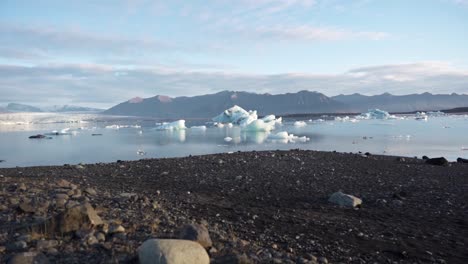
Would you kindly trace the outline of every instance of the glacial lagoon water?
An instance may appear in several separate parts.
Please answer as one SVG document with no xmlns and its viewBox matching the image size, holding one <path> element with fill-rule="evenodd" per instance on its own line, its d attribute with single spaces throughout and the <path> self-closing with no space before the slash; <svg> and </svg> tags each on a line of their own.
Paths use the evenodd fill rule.
<svg viewBox="0 0 468 264">
<path fill-rule="evenodd" d="M 205 130 L 190 129 L 191 126 L 204 125 L 207 120 L 187 120 L 187 130 L 177 131 L 160 131 L 155 129 L 157 120 L 131 117 L 112 117 L 100 115 L 78 114 L 0 114 L 0 161 L 1 167 L 56 165 L 86 163 L 111 162 L 118 160 L 136 160 L 144 158 L 179 157 L 185 156 L 239 151 L 303 149 L 345 152 L 369 152 L 375 154 L 406 156 L 419 156 L 426 155 L 430 157 L 443 156 L 450 160 L 460 157 L 468 158 L 468 115 L 455 115 L 435 117 L 429 117 L 427 121 L 414 120 L 414 116 L 407 116 L 403 119 L 389 120 L 360 120 L 356 122 L 329 120 L 322 121 L 303 119 L 284 119 L 282 125 L 277 127 L 272 133 L 283 131 L 310 138 L 308 142 L 284 142 L 276 140 L 270 140 L 266 132 L 246 132 L 237 127 L 209 127 Z M 32 135 L 64 130 L 65 135 L 49 135 L 50 139 L 28 139 Z M 300 127 L 294 125 L 294 121 L 304 120 L 307 125 Z M 229 142 L 225 141 L 226 136 L 233 139 Z"/>
</svg>

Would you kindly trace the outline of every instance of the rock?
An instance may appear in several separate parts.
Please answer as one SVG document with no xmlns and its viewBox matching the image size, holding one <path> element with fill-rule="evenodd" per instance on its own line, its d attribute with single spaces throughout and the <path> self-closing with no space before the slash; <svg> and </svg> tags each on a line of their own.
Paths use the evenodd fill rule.
<svg viewBox="0 0 468 264">
<path fill-rule="evenodd" d="M 86 241 L 87 245 L 91 245 L 98 244 L 99 242 L 97 238 L 93 235 L 91 235 L 87 237 Z"/>
<path fill-rule="evenodd" d="M 47 223 L 45 227 L 50 232 L 60 233 L 62 234 L 77 231 L 83 228 L 84 229 L 103 224 L 102 220 L 97 214 L 94 209 L 89 203 L 86 203 L 81 205 L 75 206 L 68 209 L 55 217 L 51 218 Z"/>
<path fill-rule="evenodd" d="M 341 206 L 350 207 L 354 207 L 358 206 L 362 204 L 362 200 L 354 196 L 340 192 L 336 192 L 332 194 L 328 200 L 329 202 L 337 204 Z"/>
<path fill-rule="evenodd" d="M 227 255 L 215 258 L 213 262 L 211 263 L 218 264 L 250 264 L 254 262 L 248 258 L 247 255 L 243 254 L 229 254 Z"/>
<path fill-rule="evenodd" d="M 468 163 L 468 159 L 460 158 L 458 158 L 457 161 L 459 163 Z"/>
<path fill-rule="evenodd" d="M 41 139 L 48 138 L 46 136 L 41 134 L 39 134 L 35 135 L 29 136 L 29 139 Z"/>
<path fill-rule="evenodd" d="M 27 189 L 26 185 L 23 183 L 22 183 L 18 186 L 17 190 L 20 191 L 26 191 Z"/>
<path fill-rule="evenodd" d="M 6 245 L 6 249 L 9 251 L 20 251 L 27 248 L 28 247 L 27 242 L 23 241 L 17 241 Z"/>
<path fill-rule="evenodd" d="M 39 214 L 43 213 L 47 211 L 49 206 L 49 202 L 40 198 L 33 198 L 31 201 L 27 202 L 23 202 L 19 204 L 19 208 L 22 212 L 31 213 L 35 213 Z"/>
<path fill-rule="evenodd" d="M 91 188 L 87 188 L 83 191 L 86 193 L 93 196 L 96 195 L 97 195 L 97 193 L 95 189 Z"/>
<path fill-rule="evenodd" d="M 325 264 L 329 263 L 328 262 L 328 259 L 324 257 L 320 257 L 319 259 L 318 257 L 318 263 Z"/>
<path fill-rule="evenodd" d="M 440 158 L 435 158 L 427 159 L 426 162 L 427 164 L 441 166 L 446 166 L 448 165 L 448 161 L 443 157 L 438 157 Z"/>
<path fill-rule="evenodd" d="M 401 157 L 397 157 L 396 160 L 399 162 L 405 162 L 406 161 L 405 158 Z"/>
<path fill-rule="evenodd" d="M 36 246 L 37 249 L 39 250 L 43 250 L 55 247 L 59 244 L 57 240 L 38 240 Z"/>
<path fill-rule="evenodd" d="M 59 193 L 55 195 L 55 197 L 57 200 L 61 199 L 68 200 L 69 198 L 70 197 L 66 194 L 63 193 Z"/>
<path fill-rule="evenodd" d="M 429 158 L 430 157 L 423 155 L 425 156 L 422 156 L 423 161 L 424 160 L 428 160 Z"/>
<path fill-rule="evenodd" d="M 50 263 L 48 259 L 44 254 L 36 252 L 22 252 L 24 253 L 17 254 L 12 257 L 8 262 L 8 264 L 46 264 Z"/>
<path fill-rule="evenodd" d="M 104 242 L 106 239 L 106 237 L 104 233 L 100 232 L 99 231 L 96 235 L 97 240 L 100 242 Z"/>
<path fill-rule="evenodd" d="M 199 244 L 195 242 L 187 240 L 163 239 L 148 239 L 138 248 L 139 264 L 210 264 L 210 259 L 204 248 Z"/>
<path fill-rule="evenodd" d="M 123 233 L 125 232 L 125 228 L 121 225 L 113 224 L 112 223 L 109 227 L 108 233 L 110 234 Z"/>
<path fill-rule="evenodd" d="M 23 212 L 30 213 L 34 213 L 36 210 L 37 209 L 30 204 L 25 202 L 23 202 L 19 204 L 19 209 Z"/>
<path fill-rule="evenodd" d="M 68 181 L 63 179 L 61 179 L 55 182 L 55 183 L 57 187 L 62 188 L 70 188 L 70 184 L 72 184 Z"/>
<path fill-rule="evenodd" d="M 212 246 L 212 241 L 209 234 L 208 230 L 205 226 L 197 224 L 188 224 L 190 225 L 186 225 L 179 230 L 179 234 L 178 238 L 183 239 L 195 241 L 197 242 L 205 248 L 208 248 Z"/>
</svg>

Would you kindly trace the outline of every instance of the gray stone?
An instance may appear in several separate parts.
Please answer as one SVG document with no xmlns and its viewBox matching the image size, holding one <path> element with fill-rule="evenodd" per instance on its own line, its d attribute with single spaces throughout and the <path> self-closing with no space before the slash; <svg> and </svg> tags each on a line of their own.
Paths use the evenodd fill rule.
<svg viewBox="0 0 468 264">
<path fill-rule="evenodd" d="M 362 204 L 362 200 L 361 199 L 351 195 L 342 193 L 343 192 L 334 192 L 330 197 L 328 201 L 335 204 L 346 207 L 355 207 Z"/>
<path fill-rule="evenodd" d="M 70 184 L 72 184 L 68 181 L 63 179 L 58 180 L 56 183 L 55 183 L 57 187 L 62 188 L 70 188 Z"/>
<path fill-rule="evenodd" d="M 95 189 L 91 188 L 87 188 L 83 191 L 86 193 L 90 195 L 97 195 L 97 193 Z"/>
<path fill-rule="evenodd" d="M 138 253 L 140 264 L 210 264 L 210 259 L 204 248 L 199 244 L 195 242 L 187 240 L 163 239 L 151 239 L 144 242 L 138 249 Z"/>
<path fill-rule="evenodd" d="M 197 224 L 188 224 L 190 225 L 186 225 L 179 230 L 179 234 L 178 238 L 183 239 L 195 241 L 197 242 L 205 248 L 208 248 L 212 246 L 212 241 L 209 234 L 208 230 L 205 226 Z"/>
<path fill-rule="evenodd" d="M 111 224 L 109 227 L 108 233 L 112 234 L 119 233 L 123 233 L 125 232 L 125 228 L 121 225 L 115 224 Z"/>
<path fill-rule="evenodd" d="M 46 264 L 50 263 L 48 259 L 44 254 L 36 252 L 25 252 L 14 255 L 8 262 L 8 264 Z"/>
<path fill-rule="evenodd" d="M 27 248 L 28 247 L 27 242 L 23 241 L 17 241 L 6 245 L 6 249 L 9 251 L 20 251 Z"/>
<path fill-rule="evenodd" d="M 58 246 L 58 241 L 56 240 L 38 240 L 36 246 L 37 249 L 39 250 L 43 250 L 51 248 Z"/>
<path fill-rule="evenodd" d="M 85 203 L 68 209 L 55 217 L 49 220 L 47 227 L 50 232 L 67 233 L 77 231 L 83 228 L 84 229 L 92 227 L 103 224 L 102 220 L 97 214 L 93 207 L 89 203 Z"/>
</svg>

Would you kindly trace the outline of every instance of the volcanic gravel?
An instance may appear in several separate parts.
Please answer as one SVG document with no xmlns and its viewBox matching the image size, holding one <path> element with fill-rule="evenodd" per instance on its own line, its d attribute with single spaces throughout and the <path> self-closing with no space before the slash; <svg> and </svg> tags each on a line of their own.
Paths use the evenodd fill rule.
<svg viewBox="0 0 468 264">
<path fill-rule="evenodd" d="M 91 164 L 0 169 L 0 263 L 21 251 L 39 251 L 38 240 L 43 238 L 27 237 L 25 247 L 14 243 L 27 233 L 21 228 L 61 212 L 54 197 L 57 189 L 55 182 L 64 179 L 76 185 L 80 193 L 68 199 L 77 203 L 89 200 L 103 220 L 122 225 L 125 229 L 124 235 L 107 236 L 104 241 L 89 246 L 75 234 L 61 237 L 44 237 L 58 242 L 42 252 L 53 263 L 137 263 L 136 248 L 148 238 L 166 238 L 177 237 L 177 229 L 188 223 L 200 223 L 208 227 L 214 245 L 209 251 L 212 262 L 219 263 L 228 255 L 242 256 L 255 263 L 468 263 L 468 163 L 450 163 L 446 166 L 427 165 L 423 159 L 297 150 L 284 151 L 241 152 L 167 159 L 150 159 Z M 355 208 L 340 207 L 327 201 L 330 195 L 338 191 L 361 198 L 362 206 Z M 27 213 L 18 209 L 18 203 L 32 197 L 48 202 L 44 212 Z M 90 188 L 97 192 L 84 192 Z"/>
</svg>

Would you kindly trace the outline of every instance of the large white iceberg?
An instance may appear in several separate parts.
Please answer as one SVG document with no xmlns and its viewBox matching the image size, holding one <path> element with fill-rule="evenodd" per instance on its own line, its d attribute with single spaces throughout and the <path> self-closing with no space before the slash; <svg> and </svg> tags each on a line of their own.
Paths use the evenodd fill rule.
<svg viewBox="0 0 468 264">
<path fill-rule="evenodd" d="M 281 123 L 282 119 L 280 118 L 277 119 L 274 115 L 268 115 L 260 119 L 258 118 L 257 111 L 248 111 L 236 105 L 226 110 L 222 113 L 212 119 L 218 127 L 224 127 L 224 123 L 229 127 L 236 125 L 240 126 L 243 130 L 250 131 L 263 131 L 268 132 L 274 129 L 276 124 Z"/>
<path fill-rule="evenodd" d="M 369 109 L 367 113 L 363 113 L 360 115 L 356 116 L 356 118 L 361 119 L 394 119 L 398 118 L 394 115 L 391 115 L 387 112 L 383 110 L 377 109 Z"/>
<path fill-rule="evenodd" d="M 179 120 L 174 122 L 166 123 L 166 122 L 161 124 L 161 125 L 155 128 L 158 130 L 184 130 L 188 127 L 185 126 L 185 120 Z"/>
</svg>

